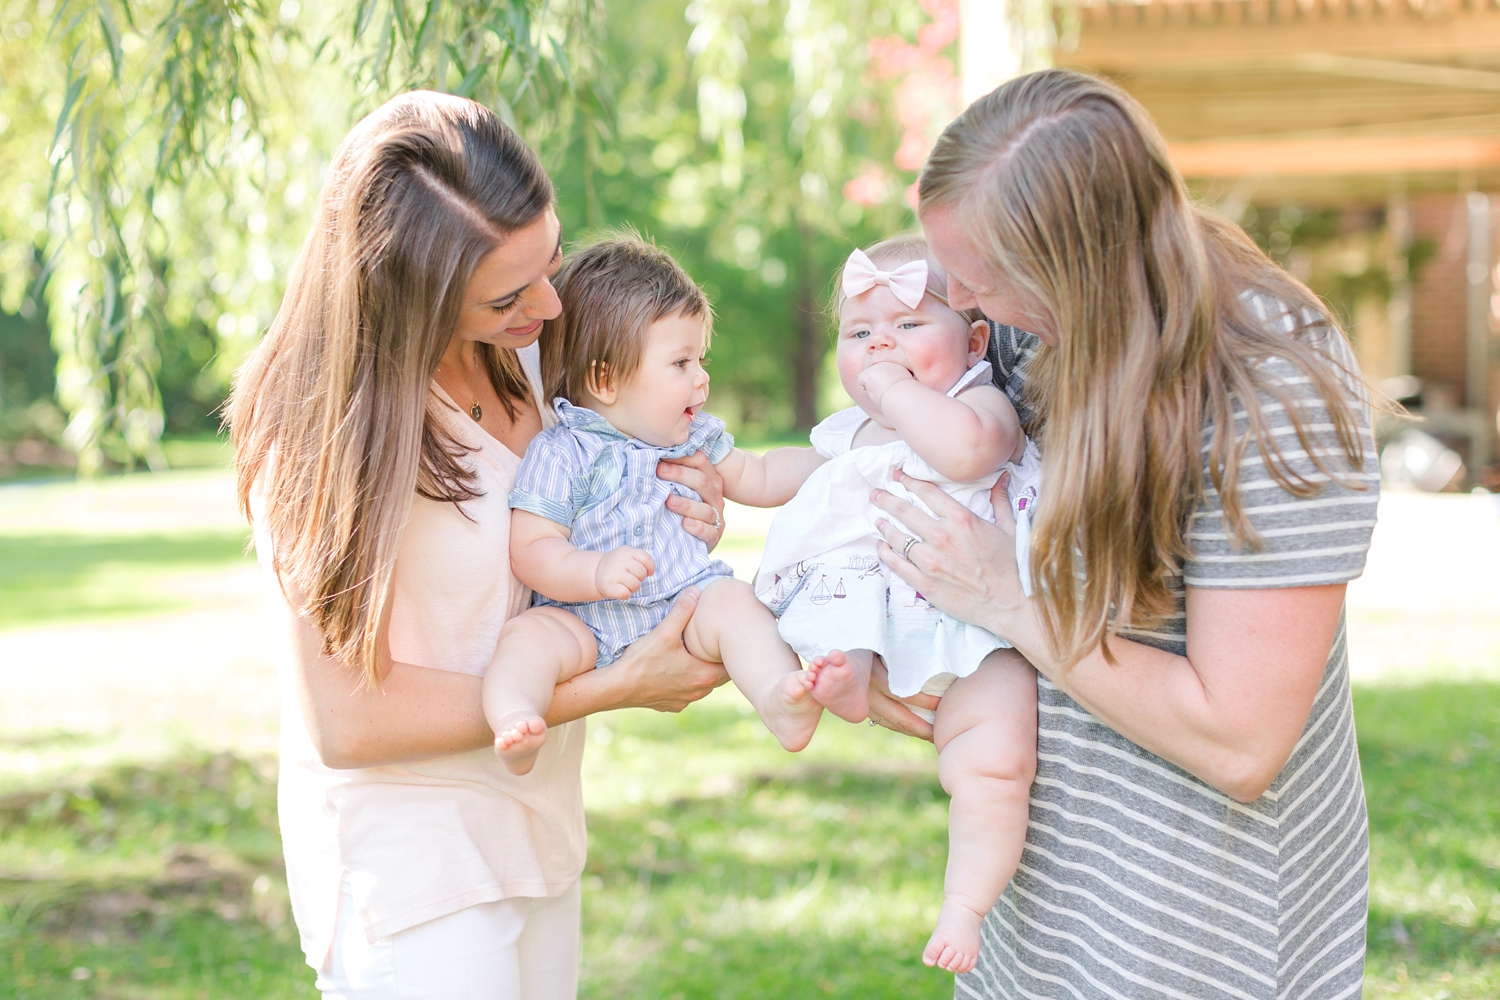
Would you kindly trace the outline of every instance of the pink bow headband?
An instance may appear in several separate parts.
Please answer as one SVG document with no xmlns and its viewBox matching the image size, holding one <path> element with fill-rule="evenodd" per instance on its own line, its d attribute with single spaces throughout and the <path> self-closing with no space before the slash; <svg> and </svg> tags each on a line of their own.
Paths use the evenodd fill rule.
<svg viewBox="0 0 1500 1000">
<path fill-rule="evenodd" d="M 846 263 L 842 275 L 842 290 L 845 298 L 854 298 L 879 284 L 888 286 L 897 299 L 909 308 L 916 309 L 928 291 L 946 304 L 946 297 L 927 287 L 929 269 L 926 260 L 914 260 L 889 271 L 879 270 L 863 250 L 855 249 Z"/>
</svg>

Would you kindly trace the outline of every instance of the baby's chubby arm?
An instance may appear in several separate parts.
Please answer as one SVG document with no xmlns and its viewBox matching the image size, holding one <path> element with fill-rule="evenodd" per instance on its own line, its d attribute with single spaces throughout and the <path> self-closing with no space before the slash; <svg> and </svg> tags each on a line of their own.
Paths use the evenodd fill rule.
<svg viewBox="0 0 1500 1000">
<path fill-rule="evenodd" d="M 860 376 L 862 386 L 888 423 L 922 459 L 944 476 L 956 482 L 974 481 L 997 471 L 1008 461 L 1017 461 L 1024 452 L 1026 440 L 1015 409 L 1003 392 L 991 385 L 973 387 L 951 398 L 918 382 L 906 368 L 888 361 L 870 366 Z"/>
<path fill-rule="evenodd" d="M 642 581 L 654 573 L 654 561 L 646 551 L 626 546 L 605 553 L 583 550 L 571 545 L 567 527 L 526 510 L 512 510 L 511 557 L 513 571 L 523 584 L 553 600 L 575 603 L 625 599 L 640 589 Z"/>
<path fill-rule="evenodd" d="M 759 455 L 736 448 L 716 466 L 723 479 L 725 496 L 734 501 L 748 506 L 763 507 L 781 506 L 789 501 L 813 472 L 827 460 L 809 447 L 781 447 Z"/>
</svg>

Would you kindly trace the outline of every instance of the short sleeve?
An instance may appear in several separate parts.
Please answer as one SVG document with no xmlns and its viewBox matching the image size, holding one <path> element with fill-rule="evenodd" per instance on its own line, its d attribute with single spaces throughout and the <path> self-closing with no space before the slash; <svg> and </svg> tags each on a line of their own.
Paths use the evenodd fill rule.
<svg viewBox="0 0 1500 1000">
<path fill-rule="evenodd" d="M 570 528 L 576 515 L 573 493 L 573 479 L 578 473 L 575 451 L 570 445 L 568 429 L 561 424 L 544 430 L 533 438 L 521 462 L 514 487 L 508 497 L 509 507 L 530 512 Z"/>
<path fill-rule="evenodd" d="M 690 430 L 687 455 L 700 450 L 705 452 L 711 463 L 717 465 L 729 456 L 734 447 L 734 439 L 722 420 L 701 411 L 695 418 Z"/>
<path fill-rule="evenodd" d="M 848 453 L 851 449 L 853 436 L 869 417 L 858 407 L 851 407 L 834 413 L 813 427 L 809 436 L 811 446 L 816 453 L 826 459 L 833 459 Z"/>
<path fill-rule="evenodd" d="M 1322 346 L 1338 369 L 1356 420 L 1363 462 L 1353 468 L 1336 435 L 1331 415 L 1312 381 L 1292 363 L 1276 357 L 1263 363 L 1290 393 L 1313 451 L 1335 475 L 1320 471 L 1298 437 L 1289 414 L 1277 401 L 1263 393 L 1260 403 L 1267 427 L 1288 467 L 1321 488 L 1310 497 L 1298 497 L 1275 480 L 1254 443 L 1247 446 L 1239 472 L 1240 505 L 1263 542 L 1259 548 L 1248 544 L 1237 548 L 1226 529 L 1221 499 L 1207 475 L 1209 429 L 1204 433 L 1206 495 L 1191 517 L 1188 539 L 1194 554 L 1182 570 L 1186 586 L 1229 589 L 1269 589 L 1344 583 L 1362 574 L 1376 519 L 1380 483 L 1368 399 L 1354 378 L 1358 366 L 1344 339 L 1332 330 Z M 1241 406 L 1236 406 L 1236 431 L 1244 434 L 1249 420 Z"/>
</svg>

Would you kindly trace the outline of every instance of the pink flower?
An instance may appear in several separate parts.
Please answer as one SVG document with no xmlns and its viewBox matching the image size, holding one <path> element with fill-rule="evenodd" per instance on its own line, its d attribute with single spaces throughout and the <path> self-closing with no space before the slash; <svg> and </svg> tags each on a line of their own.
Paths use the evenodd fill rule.
<svg viewBox="0 0 1500 1000">
<path fill-rule="evenodd" d="M 890 193 L 890 183 L 885 171 L 875 164 L 870 164 L 856 177 L 848 181 L 842 189 L 844 198 L 857 204 L 868 207 L 885 201 Z"/>
</svg>

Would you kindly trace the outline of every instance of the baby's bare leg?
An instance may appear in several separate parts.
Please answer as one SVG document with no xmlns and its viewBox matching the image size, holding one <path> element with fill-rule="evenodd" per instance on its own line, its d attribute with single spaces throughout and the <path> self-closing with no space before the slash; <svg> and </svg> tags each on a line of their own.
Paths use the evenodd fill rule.
<svg viewBox="0 0 1500 1000">
<path fill-rule="evenodd" d="M 936 711 L 935 735 L 941 784 L 951 796 L 949 826 L 950 849 L 945 879 L 945 900 L 935 930 L 923 954 L 923 962 L 956 973 L 971 972 L 978 957 L 981 919 L 993 906 L 1018 866 L 1024 843 L 1029 810 L 1029 794 L 1036 767 L 1037 713 L 1036 676 L 1032 667 L 1012 649 L 993 652 L 975 673 L 954 683 L 944 695 Z"/>
<path fill-rule="evenodd" d="M 546 738 L 547 727 L 543 718 L 551 703 L 556 685 L 595 666 L 598 645 L 591 631 L 575 616 L 555 607 L 533 608 L 510 620 L 502 629 L 493 661 L 483 680 L 482 699 L 486 719 L 495 734 L 495 751 L 514 774 L 528 774 Z"/>
<path fill-rule="evenodd" d="M 707 585 L 684 635 L 687 650 L 701 659 L 723 663 L 737 686 L 755 708 L 766 725 L 788 751 L 800 751 L 810 742 L 823 708 L 811 697 L 814 675 L 801 669 L 796 655 L 779 635 L 776 619 L 745 582 L 722 578 Z"/>
</svg>

